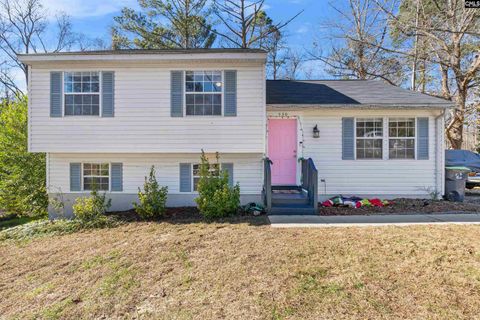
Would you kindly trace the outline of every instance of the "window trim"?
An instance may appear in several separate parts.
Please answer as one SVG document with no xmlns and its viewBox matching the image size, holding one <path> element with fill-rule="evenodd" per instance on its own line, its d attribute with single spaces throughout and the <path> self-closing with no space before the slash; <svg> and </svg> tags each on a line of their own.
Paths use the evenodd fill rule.
<svg viewBox="0 0 480 320">
<path fill-rule="evenodd" d="M 85 118 L 90 119 L 96 117 L 101 117 L 102 115 L 103 103 L 102 99 L 103 93 L 103 88 L 102 84 L 103 76 L 102 71 L 98 70 L 93 70 L 83 69 L 81 70 L 67 70 L 61 71 L 62 77 L 62 88 L 61 86 L 62 94 L 62 117 L 66 117 Z M 99 99 L 99 115 L 65 115 L 65 95 L 69 93 L 65 93 L 65 73 L 69 73 L 72 72 L 99 72 L 99 93 L 98 91 Z M 81 92 L 76 94 L 81 94 L 79 95 L 88 94 L 95 94 L 97 93 L 85 92 Z"/>
<path fill-rule="evenodd" d="M 354 117 L 354 160 L 364 161 L 374 161 L 385 160 L 385 117 L 374 116 L 372 117 Z M 371 140 L 382 140 L 382 157 L 380 158 L 358 158 L 357 156 L 357 123 L 358 119 L 381 119 L 382 123 L 382 137 L 359 137 L 358 139 Z"/>
<path fill-rule="evenodd" d="M 109 181 L 108 186 L 108 190 L 99 190 L 97 191 L 104 192 L 112 192 L 111 189 L 111 185 L 112 181 L 111 176 L 111 171 L 112 165 L 111 167 L 111 162 L 102 162 L 90 161 L 88 162 L 80 162 L 81 166 L 81 191 L 79 192 L 89 192 L 92 190 L 85 190 L 84 185 L 84 164 L 108 164 L 109 167 L 108 174 Z M 103 176 L 94 176 L 97 177 L 105 177 Z"/>
<path fill-rule="evenodd" d="M 414 137 L 390 137 L 389 132 L 389 131 L 388 131 L 387 146 L 387 152 L 388 160 L 398 160 L 402 161 L 409 160 L 417 160 L 417 126 L 418 128 L 417 121 L 417 117 L 399 116 L 401 117 L 388 117 L 387 120 L 388 130 L 391 128 L 390 127 L 390 119 L 403 120 L 413 119 L 414 125 Z M 414 150 L 414 157 L 412 158 L 390 158 L 390 139 L 410 139 L 414 141 L 413 152 Z"/>
<path fill-rule="evenodd" d="M 209 68 L 191 68 L 183 70 L 183 116 L 186 117 L 201 118 L 199 119 L 208 118 L 213 118 L 224 117 L 224 95 L 225 81 L 224 70 L 215 69 Z M 186 94 L 196 94 L 194 93 L 188 93 L 186 90 L 186 74 L 189 70 L 194 72 L 197 71 L 220 71 L 222 80 L 221 92 L 216 92 L 217 94 L 220 93 L 221 97 L 221 115 L 188 115 L 186 111 L 187 106 L 186 101 Z"/>
<path fill-rule="evenodd" d="M 418 160 L 417 156 L 418 134 L 417 132 L 418 128 L 418 116 L 382 116 L 377 117 L 373 116 L 372 118 L 382 119 L 383 126 L 382 147 L 382 159 L 378 158 L 374 159 L 358 159 L 357 156 L 356 146 L 357 136 L 356 132 L 357 126 L 357 119 L 368 118 L 368 117 L 354 117 L 354 160 L 358 160 L 363 161 L 363 160 L 372 161 L 377 161 L 381 160 L 383 161 L 388 160 L 393 161 Z M 389 151 L 389 142 L 390 138 L 389 133 L 389 119 L 414 119 L 415 127 L 414 134 L 415 132 L 414 143 L 414 158 L 390 158 Z M 392 139 L 403 139 L 396 137 L 392 137 Z"/>
</svg>

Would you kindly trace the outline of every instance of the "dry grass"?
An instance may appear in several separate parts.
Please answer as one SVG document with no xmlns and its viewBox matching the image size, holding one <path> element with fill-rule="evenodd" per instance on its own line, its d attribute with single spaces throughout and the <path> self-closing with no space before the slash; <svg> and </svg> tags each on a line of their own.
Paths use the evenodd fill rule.
<svg viewBox="0 0 480 320">
<path fill-rule="evenodd" d="M 257 226 L 245 221 L 241 223 L 130 223 L 117 228 L 88 231 L 69 235 L 40 238 L 22 243 L 7 241 L 0 243 L 0 318 L 102 318 L 215 319 L 431 319 L 479 318 L 480 309 L 480 228 L 475 226 L 440 226 L 316 229 L 274 229 L 264 225 Z"/>
</svg>

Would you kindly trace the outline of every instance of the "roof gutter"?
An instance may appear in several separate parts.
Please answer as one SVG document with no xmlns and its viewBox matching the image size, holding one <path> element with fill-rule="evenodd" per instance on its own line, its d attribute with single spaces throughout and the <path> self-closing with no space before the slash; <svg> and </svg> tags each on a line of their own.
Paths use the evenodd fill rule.
<svg viewBox="0 0 480 320">
<path fill-rule="evenodd" d="M 273 110 L 276 109 L 326 109 L 330 108 L 335 109 L 341 108 L 344 109 L 416 109 L 420 108 L 437 109 L 446 109 L 454 107 L 454 104 L 450 103 L 426 103 L 424 104 L 267 104 L 267 109 Z"/>
</svg>

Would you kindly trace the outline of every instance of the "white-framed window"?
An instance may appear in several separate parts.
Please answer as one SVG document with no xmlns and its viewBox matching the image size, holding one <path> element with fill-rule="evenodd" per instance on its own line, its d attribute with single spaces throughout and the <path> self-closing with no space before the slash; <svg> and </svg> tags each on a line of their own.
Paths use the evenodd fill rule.
<svg viewBox="0 0 480 320">
<path fill-rule="evenodd" d="M 383 159 L 383 118 L 356 118 L 356 159 Z"/>
<path fill-rule="evenodd" d="M 199 183 L 200 177 L 200 164 L 193 164 L 192 167 L 192 177 L 193 191 L 197 191 L 198 181 Z M 215 174 L 220 172 L 220 169 L 219 164 L 210 164 L 209 171 Z"/>
<path fill-rule="evenodd" d="M 223 86 L 222 71 L 185 71 L 185 92 L 186 114 L 188 116 L 211 116 L 213 115 L 218 116 L 222 115 L 222 106 Z"/>
<path fill-rule="evenodd" d="M 90 71 L 85 72 L 64 72 L 64 112 L 65 116 L 98 116 L 100 113 L 100 72 Z"/>
<path fill-rule="evenodd" d="M 97 190 L 105 191 L 109 191 L 110 181 L 110 169 L 109 163 L 83 163 L 82 168 L 82 176 L 83 190 L 87 191 L 92 190 L 95 186 Z"/>
<path fill-rule="evenodd" d="M 389 159 L 415 159 L 415 137 L 416 135 L 415 118 L 389 118 L 388 122 L 389 144 Z"/>
</svg>

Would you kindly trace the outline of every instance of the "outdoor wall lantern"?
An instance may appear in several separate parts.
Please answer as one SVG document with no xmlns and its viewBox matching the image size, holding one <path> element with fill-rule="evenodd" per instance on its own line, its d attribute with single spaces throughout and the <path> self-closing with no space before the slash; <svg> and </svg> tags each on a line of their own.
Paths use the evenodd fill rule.
<svg viewBox="0 0 480 320">
<path fill-rule="evenodd" d="M 313 137 L 315 138 L 319 138 L 320 136 L 320 132 L 317 125 L 315 125 L 313 129 Z"/>
</svg>

